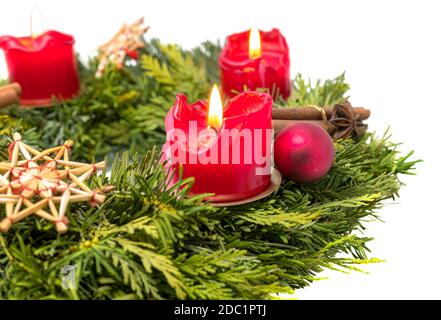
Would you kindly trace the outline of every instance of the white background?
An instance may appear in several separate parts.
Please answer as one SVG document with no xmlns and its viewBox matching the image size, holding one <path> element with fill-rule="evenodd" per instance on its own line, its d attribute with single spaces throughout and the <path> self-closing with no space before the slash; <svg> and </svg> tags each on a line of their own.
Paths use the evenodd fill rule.
<svg viewBox="0 0 441 320">
<path fill-rule="evenodd" d="M 131 22 L 143 15 L 151 28 L 146 37 L 158 37 L 165 42 L 176 42 L 189 49 L 205 40 L 223 39 L 229 34 L 256 26 L 262 29 L 280 28 L 289 42 L 293 75 L 298 72 L 313 79 L 334 77 L 344 71 L 351 86 L 350 96 L 354 105 L 372 109 L 372 117 L 369 121 L 370 128 L 381 133 L 390 125 L 395 141 L 405 142 L 402 150 L 416 149 L 416 157 L 424 159 L 424 163 L 418 165 L 418 175 L 402 179 L 409 185 L 402 189 L 400 200 L 382 210 L 382 216 L 386 223 L 374 222 L 369 224 L 366 234 L 376 238 L 370 245 L 374 255 L 388 261 L 365 267 L 370 273 L 345 275 L 333 272 L 324 272 L 321 276 L 330 277 L 296 293 L 299 299 L 403 299 L 441 298 L 440 245 L 440 231 L 441 225 L 439 156 L 441 128 L 440 82 L 441 68 L 441 5 L 436 1 L 281 1 L 277 0 L 253 1 L 135 1 L 131 0 L 101 1 L 13 1 L 0 3 L 0 35 L 29 35 L 29 17 L 33 3 L 37 4 L 43 14 L 45 28 L 73 34 L 77 40 L 76 49 L 85 57 L 93 55 L 98 45 L 107 41 L 124 22 Z M 7 77 L 6 65 L 0 55 L 0 78 Z"/>
</svg>

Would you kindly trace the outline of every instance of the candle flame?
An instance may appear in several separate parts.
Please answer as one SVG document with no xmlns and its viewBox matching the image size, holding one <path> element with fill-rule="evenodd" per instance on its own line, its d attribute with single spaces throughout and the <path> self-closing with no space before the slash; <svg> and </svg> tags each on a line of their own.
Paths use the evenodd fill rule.
<svg viewBox="0 0 441 320">
<path fill-rule="evenodd" d="M 223 120 L 223 109 L 222 102 L 219 90 L 216 84 L 214 84 L 211 92 L 209 101 L 208 124 L 209 126 L 218 130 L 221 128 Z"/>
<path fill-rule="evenodd" d="M 258 29 L 253 27 L 250 31 L 249 38 L 249 57 L 252 59 L 256 59 L 260 57 L 261 57 L 261 42 L 260 33 Z"/>
<path fill-rule="evenodd" d="M 39 8 L 40 7 L 38 7 L 34 5 L 32 8 L 30 16 L 30 28 L 31 38 L 35 38 L 44 33 L 45 31 L 43 20 L 43 16 Z M 38 19 L 40 24 L 40 28 L 36 28 L 35 24 L 35 20 Z M 39 31 L 35 31 L 39 29 L 41 29 Z"/>
</svg>

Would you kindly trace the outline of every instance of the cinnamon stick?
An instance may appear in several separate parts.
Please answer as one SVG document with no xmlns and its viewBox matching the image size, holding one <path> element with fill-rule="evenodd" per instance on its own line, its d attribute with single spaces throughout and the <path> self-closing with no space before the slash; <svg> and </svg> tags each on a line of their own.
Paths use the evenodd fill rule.
<svg viewBox="0 0 441 320">
<path fill-rule="evenodd" d="M 8 89 L 0 91 L 0 108 L 5 107 L 9 105 L 14 104 L 19 102 L 19 96 L 15 90 L 11 88 Z"/>
<path fill-rule="evenodd" d="M 324 121 L 320 120 L 295 120 L 277 119 L 273 119 L 272 122 L 272 126 L 274 130 L 274 134 L 276 137 L 278 133 L 284 128 L 291 125 L 296 123 L 303 122 L 313 123 L 327 130 L 327 126 Z"/>
<path fill-rule="evenodd" d="M 22 92 L 22 90 L 20 84 L 16 82 L 1 86 L 0 87 L 0 92 L 6 91 L 10 89 L 14 90 L 16 93 L 16 95 L 20 96 Z"/>
<path fill-rule="evenodd" d="M 322 120 L 322 114 L 316 109 L 312 107 L 302 107 L 294 108 L 276 108 L 272 110 L 272 119 L 297 120 Z M 366 109 L 362 107 L 357 107 L 353 108 L 354 113 L 359 114 L 359 120 L 365 120 L 369 118 L 370 114 L 370 110 Z M 333 108 L 324 108 L 328 121 L 331 117 L 333 112 Z"/>
</svg>

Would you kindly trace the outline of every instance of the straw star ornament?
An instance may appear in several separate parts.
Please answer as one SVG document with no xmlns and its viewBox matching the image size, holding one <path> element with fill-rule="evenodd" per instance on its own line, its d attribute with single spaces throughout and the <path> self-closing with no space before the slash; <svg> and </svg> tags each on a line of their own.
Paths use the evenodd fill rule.
<svg viewBox="0 0 441 320">
<path fill-rule="evenodd" d="M 69 151 L 73 144 L 73 140 L 67 140 L 63 145 L 40 151 L 33 148 L 22 142 L 20 134 L 14 133 L 12 142 L 9 147 L 9 162 L 0 162 L 0 204 L 5 204 L 6 210 L 6 216 L 0 224 L 0 232 L 7 232 L 14 223 L 18 222 L 31 215 L 37 215 L 55 224 L 56 230 L 60 233 L 66 232 L 68 223 L 66 212 L 69 204 L 75 202 L 89 202 L 93 205 L 97 203 L 102 203 L 106 197 L 97 190 L 91 190 L 84 181 L 94 174 L 105 167 L 105 162 L 100 162 L 95 164 L 91 164 L 69 161 Z"/>
<path fill-rule="evenodd" d="M 114 64 L 118 69 L 122 68 L 125 57 L 128 55 L 130 56 L 135 53 L 137 49 L 144 47 L 144 44 L 142 40 L 143 35 L 149 30 L 149 27 L 144 25 L 144 18 L 137 19 L 137 21 L 130 25 L 124 24 L 116 34 L 106 43 L 100 46 L 99 63 L 95 76 L 99 77 L 103 75 L 104 70 L 108 64 Z"/>
</svg>

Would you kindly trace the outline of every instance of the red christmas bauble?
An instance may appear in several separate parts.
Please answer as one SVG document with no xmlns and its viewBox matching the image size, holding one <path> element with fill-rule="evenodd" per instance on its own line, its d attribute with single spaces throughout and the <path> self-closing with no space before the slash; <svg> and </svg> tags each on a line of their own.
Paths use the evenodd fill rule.
<svg viewBox="0 0 441 320">
<path fill-rule="evenodd" d="M 274 158 L 276 166 L 283 175 L 299 183 L 312 183 L 317 181 L 328 173 L 333 164 L 335 152 L 332 139 L 328 133 L 318 125 L 306 122 L 301 122 L 291 125 L 283 129 L 278 135 L 275 140 L 274 149 Z"/>
</svg>

